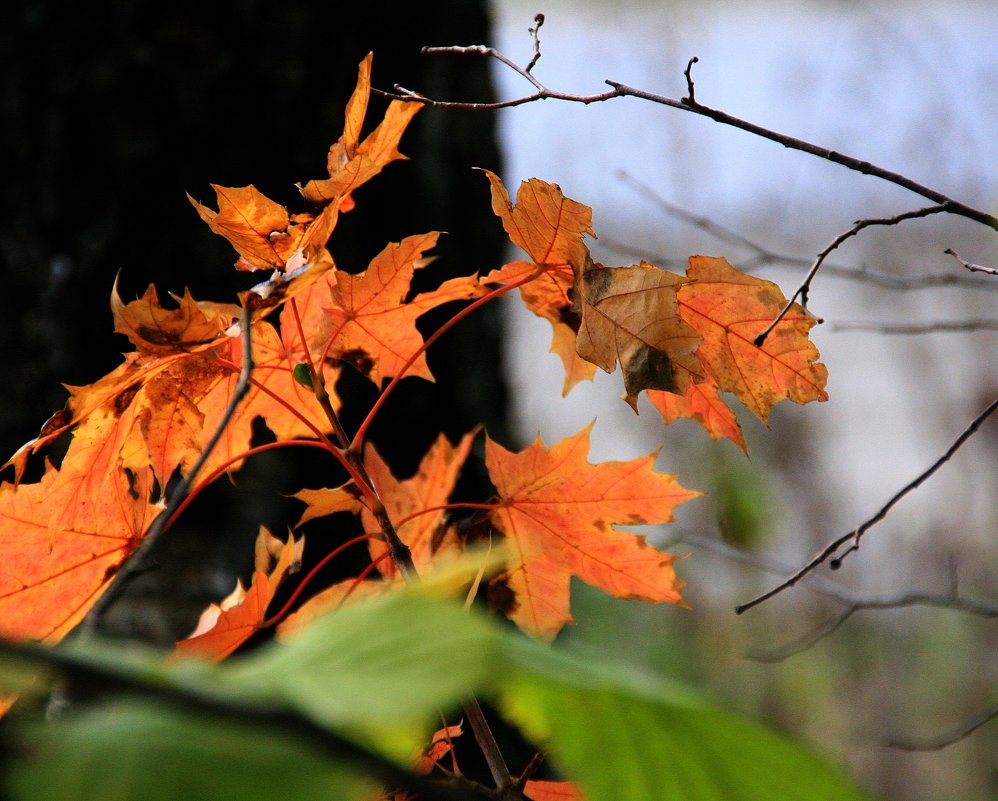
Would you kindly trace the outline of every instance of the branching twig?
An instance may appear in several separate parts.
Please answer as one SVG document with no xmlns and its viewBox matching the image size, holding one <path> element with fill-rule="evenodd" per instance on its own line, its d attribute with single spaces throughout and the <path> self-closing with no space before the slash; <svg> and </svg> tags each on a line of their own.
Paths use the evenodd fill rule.
<svg viewBox="0 0 998 801">
<path fill-rule="evenodd" d="M 604 81 L 611 89 L 602 93 L 587 95 L 575 95 L 548 89 L 529 73 L 495 49 L 482 45 L 466 47 L 457 46 L 435 47 L 424 47 L 421 52 L 425 54 L 477 55 L 494 58 L 530 82 L 537 89 L 534 93 L 511 100 L 489 103 L 477 103 L 435 100 L 395 84 L 394 92 L 378 92 L 386 97 L 420 103 L 431 107 L 481 111 L 508 108 L 546 99 L 552 99 L 585 104 L 605 101 L 619 97 L 633 97 L 706 117 L 722 124 L 734 127 L 789 148 L 801 151 L 861 173 L 892 183 L 946 208 L 947 212 L 962 216 L 998 230 L 998 217 L 955 200 L 936 190 L 918 183 L 909 178 L 871 163 L 758 125 L 704 105 L 695 100 L 690 71 L 693 59 L 687 64 L 688 97 L 678 100 L 642 90 L 611 80 Z"/>
<path fill-rule="evenodd" d="M 831 618 L 815 630 L 788 644 L 765 652 L 754 651 L 746 655 L 748 659 L 769 663 L 782 661 L 806 650 L 834 632 L 855 613 L 865 610 L 895 609 L 916 606 L 930 606 L 988 618 L 998 618 L 998 602 L 960 596 L 954 569 L 949 591 L 945 593 L 910 592 L 870 597 L 854 594 L 837 583 L 822 576 L 811 576 L 810 581 L 802 586 L 811 591 L 829 598 L 843 605 Z M 673 540 L 710 550 L 729 560 L 742 563 L 765 572 L 785 575 L 791 568 L 784 563 L 756 553 L 737 548 L 719 539 L 683 529 Z"/>
<path fill-rule="evenodd" d="M 952 582 L 948 592 L 940 594 L 916 592 L 870 597 L 857 595 L 824 576 L 814 575 L 804 587 L 811 591 L 825 596 L 853 609 L 850 613 L 867 609 L 886 609 L 913 606 L 929 606 L 948 609 L 983 617 L 998 617 L 998 602 L 960 596 L 956 582 Z M 776 574 L 787 574 L 792 568 L 781 561 L 735 547 L 721 540 L 683 529 L 675 538 L 674 542 L 681 542 L 711 550 L 730 560 L 740 562 L 765 572 Z"/>
<path fill-rule="evenodd" d="M 735 606 L 735 612 L 740 614 L 791 587 L 827 560 L 832 570 L 838 569 L 845 558 L 851 553 L 858 550 L 861 538 L 868 530 L 885 518 L 890 511 L 902 498 L 922 484 L 953 456 L 958 449 L 971 437 L 998 407 L 998 399 L 996 399 L 972 421 L 943 454 L 927 469 L 898 492 L 874 515 L 852 531 L 834 540 L 827 545 L 816 555 L 788 578 L 765 593 L 745 603 Z M 842 546 L 851 541 L 851 544 L 840 554 L 836 555 Z"/>
<path fill-rule="evenodd" d="M 998 717 L 998 705 L 995 705 L 947 734 L 927 739 L 913 740 L 898 738 L 887 739 L 885 746 L 907 751 L 936 751 L 947 747 L 967 737 L 977 729 Z"/>
<path fill-rule="evenodd" d="M 753 341 L 756 347 L 761 347 L 767 337 L 790 310 L 799 297 L 802 308 L 806 311 L 811 283 L 827 256 L 848 239 L 856 235 L 863 229 L 873 226 L 892 226 L 908 219 L 919 218 L 948 211 L 946 204 L 941 204 L 907 212 L 888 218 L 869 218 L 856 221 L 852 227 L 838 236 L 818 254 L 803 282 L 789 299 L 776 317 Z"/>
<path fill-rule="evenodd" d="M 80 633 L 84 638 L 92 636 L 100 620 L 114 601 L 118 599 L 129 582 L 138 574 L 147 568 L 149 557 L 160 538 L 166 530 L 167 524 L 190 492 L 200 471 L 208 460 L 230 422 L 239 404 L 248 392 L 253 368 L 252 350 L 251 311 L 248 306 L 244 306 L 241 313 L 240 329 L 243 341 L 242 366 L 231 396 L 214 433 L 204 447 L 199 457 L 188 473 L 174 489 L 164 510 L 157 515 L 142 539 L 141 543 L 123 564 L 114 579 L 88 612 L 80 625 Z"/>
<path fill-rule="evenodd" d="M 707 217 L 693 213 L 665 199 L 651 188 L 621 169 L 616 176 L 660 208 L 666 214 L 699 229 L 725 243 L 746 248 L 752 252 L 753 256 L 740 262 L 740 268 L 746 270 L 764 264 L 783 265 L 808 271 L 814 261 L 776 252 L 742 234 Z M 998 283 L 950 273 L 909 278 L 895 276 L 862 268 L 856 268 L 830 263 L 827 259 L 822 267 L 823 275 L 838 277 L 890 290 L 905 291 L 956 285 L 979 290 L 998 291 Z M 616 242 L 602 234 L 599 242 L 605 247 L 654 262 L 657 258 L 646 253 L 637 253 L 627 246 Z"/>
<path fill-rule="evenodd" d="M 978 272 L 994 276 L 998 276 L 998 269 L 979 265 L 968 262 L 962 258 L 951 248 L 947 248 L 944 253 L 952 256 L 967 269 L 972 272 Z"/>
<path fill-rule="evenodd" d="M 962 321 L 940 321 L 921 324 L 898 324 L 856 321 L 847 321 L 832 323 L 829 327 L 834 331 L 868 331 L 890 335 L 914 335 L 934 333 L 972 332 L 990 330 L 998 330 L 998 320 L 990 319 L 973 319 Z"/>
</svg>

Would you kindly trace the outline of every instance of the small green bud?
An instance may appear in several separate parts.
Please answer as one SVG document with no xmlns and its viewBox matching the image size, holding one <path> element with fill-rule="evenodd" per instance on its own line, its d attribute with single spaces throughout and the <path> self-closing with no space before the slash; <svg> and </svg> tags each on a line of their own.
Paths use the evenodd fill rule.
<svg viewBox="0 0 998 801">
<path fill-rule="evenodd" d="M 293 376 L 296 381 L 303 386 L 311 390 L 314 390 L 314 388 L 309 367 L 307 363 L 302 362 L 295 365 L 293 369 Z"/>
</svg>

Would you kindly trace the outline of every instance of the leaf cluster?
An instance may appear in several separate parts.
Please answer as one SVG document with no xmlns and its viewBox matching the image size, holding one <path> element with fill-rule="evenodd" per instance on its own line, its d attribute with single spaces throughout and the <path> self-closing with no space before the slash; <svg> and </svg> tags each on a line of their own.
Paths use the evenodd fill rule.
<svg viewBox="0 0 998 801">
<path fill-rule="evenodd" d="M 176 477 L 196 478 L 194 493 L 268 447 L 313 447 L 329 453 L 331 485 L 297 493 L 306 506 L 298 525 L 339 513 L 358 516 L 364 534 L 331 550 L 328 559 L 357 544 L 368 548 L 368 568 L 293 605 L 316 571 L 301 578 L 290 603 L 270 610 L 278 587 L 299 571 L 305 538 L 259 532 L 253 578 L 204 612 L 195 631 L 177 646 L 166 667 L 148 659 L 133 665 L 99 648 L 65 653 L 12 647 L 14 653 L 64 672 L 94 670 L 157 700 L 125 701 L 80 712 L 25 736 L 31 759 L 13 775 L 15 793 L 45 784 L 52 798 L 89 797 L 108 785 L 132 789 L 148 775 L 151 758 L 190 762 L 198 769 L 169 776 L 163 798 L 192 791 L 213 764 L 227 764 L 218 797 L 237 797 L 272 785 L 286 795 L 291 774 L 299 797 L 365 797 L 373 778 L 408 791 L 428 789 L 403 768 L 432 714 L 483 693 L 539 747 L 552 748 L 555 767 L 579 786 L 519 781 L 499 788 L 541 799 L 583 793 L 586 798 L 849 798 L 853 792 L 827 768 L 777 737 L 644 676 L 542 645 L 571 621 L 570 582 L 573 576 L 618 597 L 683 604 L 673 557 L 620 527 L 669 522 L 676 506 L 699 495 L 653 469 L 656 453 L 625 462 L 589 463 L 589 426 L 550 447 L 539 439 L 518 453 L 485 436 L 484 461 L 495 495 L 475 503 L 450 502 L 479 432 L 452 443 L 440 435 L 410 478 L 400 479 L 367 439 L 368 428 L 402 378 L 434 379 L 425 354 L 436 339 L 484 304 L 518 289 L 525 305 L 553 325 L 552 349 L 565 365 L 565 392 L 600 369 L 622 371 L 625 401 L 635 409 L 643 391 L 667 423 L 686 417 L 745 448 L 738 420 L 720 393 L 730 393 L 764 422 L 776 402 L 825 400 L 826 372 L 807 333 L 815 321 L 799 306 L 790 307 L 760 347 L 752 341 L 787 305 L 776 285 L 741 273 L 718 257 L 692 256 L 685 276 L 647 263 L 612 268 L 593 262 L 583 237 L 594 236 L 590 209 L 537 178 L 521 184 L 514 204 L 498 176 L 487 172 L 493 210 L 526 259 L 449 280 L 418 294 L 411 287 L 416 271 L 430 269 L 437 231 L 389 243 L 360 274 L 339 269 L 329 244 L 341 215 L 355 210 L 354 192 L 402 155 L 398 143 L 420 105 L 395 100 L 374 130 L 363 136 L 372 69 L 370 56 L 362 62 L 342 135 L 328 152 L 326 177 L 300 185 L 307 210 L 293 214 L 252 187 L 216 187 L 217 210 L 190 198 L 200 217 L 238 252 L 237 271 L 272 271 L 235 304 L 198 301 L 187 291 L 165 308 L 153 286 L 130 303 L 111 291 L 115 328 L 135 345 L 118 368 L 89 386 L 70 388 L 70 401 L 8 463 L 14 480 L 0 485 L 0 536 L 6 563 L 0 578 L 0 634 L 9 641 L 57 643 L 87 618 L 162 511 Z M 355 431 L 344 429 L 336 383 L 343 370 L 357 370 L 381 392 Z M 490 602 L 535 642 L 419 591 L 442 585 L 465 593 L 469 603 L 484 584 Z M 445 724 L 419 763 L 461 787 L 459 769 L 441 766 L 459 729 Z M 67 434 L 71 443 L 59 467 L 47 462 L 39 482 L 23 481 L 27 460 Z M 219 665 L 261 629 L 275 629 L 280 640 L 259 653 Z M 416 321 L 430 310 L 459 302 L 459 310 L 424 340 Z M 261 419 L 275 438 L 268 446 L 253 443 L 253 425 Z M 273 723 L 265 749 L 255 749 L 252 725 Z M 470 571 L 460 565 L 482 546 L 493 552 Z M 71 766 L 46 780 L 41 767 L 50 758 Z M 234 404 L 241 374 L 251 376 L 246 396 Z M 193 726 L 204 732 L 196 754 L 190 747 Z M 284 769 L 302 758 L 315 770 Z M 495 746 L 476 728 L 482 749 Z M 89 765 L 113 765 L 97 777 Z"/>
</svg>

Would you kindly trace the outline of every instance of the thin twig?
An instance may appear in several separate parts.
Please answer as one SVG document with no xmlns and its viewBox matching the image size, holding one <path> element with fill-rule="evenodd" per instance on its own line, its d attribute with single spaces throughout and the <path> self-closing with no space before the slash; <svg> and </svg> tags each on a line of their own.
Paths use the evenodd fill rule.
<svg viewBox="0 0 998 801">
<path fill-rule="evenodd" d="M 773 251 L 756 241 L 703 215 L 696 214 L 668 201 L 647 185 L 621 169 L 616 176 L 660 208 L 666 214 L 699 229 L 725 243 L 746 248 L 752 252 L 753 256 L 740 262 L 739 267 L 747 271 L 763 264 L 783 265 L 794 268 L 809 270 L 814 259 L 805 259 Z M 832 263 L 826 260 L 822 267 L 823 275 L 842 278 L 890 290 L 904 291 L 925 289 L 956 285 L 978 290 L 998 291 L 998 282 L 978 279 L 960 274 L 949 273 L 908 278 L 895 276 L 862 268 L 849 267 Z M 601 234 L 600 243 L 607 248 L 655 263 L 656 256 L 634 251 L 629 245 L 614 242 L 611 238 Z"/>
<path fill-rule="evenodd" d="M 696 105 L 695 94 L 695 85 L 691 74 L 693 64 L 698 63 L 699 59 L 696 55 L 689 59 L 684 75 L 687 83 L 688 95 L 682 99 L 682 103 L 689 105 Z"/>
<path fill-rule="evenodd" d="M 913 740 L 898 738 L 887 739 L 885 746 L 901 750 L 918 752 L 927 751 L 938 751 L 966 738 L 977 729 L 998 717 L 998 703 L 949 733 L 928 739 Z"/>
<path fill-rule="evenodd" d="M 890 335 L 915 335 L 936 333 L 972 332 L 992 330 L 998 330 L 998 320 L 990 319 L 973 319 L 962 321 L 940 321 L 921 324 L 899 324 L 856 321 L 844 321 L 830 324 L 830 328 L 834 331 L 867 331 Z"/>
<path fill-rule="evenodd" d="M 534 18 L 535 26 L 528 28 L 528 32 L 532 35 L 534 54 L 524 71 L 529 74 L 539 60 L 541 56 L 539 35 L 539 31 L 545 20 L 545 15 L 542 13 L 537 13 Z"/>
<path fill-rule="evenodd" d="M 431 107 L 482 111 L 508 108 L 547 99 L 552 99 L 585 104 L 607 101 L 618 97 L 633 97 L 706 117 L 722 124 L 734 127 L 789 148 L 804 152 L 864 174 L 873 176 L 906 189 L 946 208 L 947 212 L 962 216 L 998 230 L 998 217 L 955 200 L 936 190 L 920 184 L 905 176 L 860 159 L 775 131 L 701 104 L 691 97 L 678 100 L 638 89 L 616 81 L 605 80 L 611 90 L 593 95 L 576 95 L 551 90 L 544 86 L 532 75 L 495 49 L 481 45 L 473 46 L 424 47 L 421 52 L 425 54 L 476 55 L 495 58 L 518 74 L 530 81 L 537 91 L 529 95 L 511 100 L 489 103 L 476 103 L 436 100 L 396 85 L 393 92 L 377 91 L 386 97 L 420 103 Z"/>
<path fill-rule="evenodd" d="M 885 609 L 915 606 L 929 606 L 948 609 L 987 618 L 998 617 L 998 601 L 970 598 L 959 595 L 956 580 L 952 580 L 947 593 L 910 592 L 900 594 L 868 597 L 855 594 L 825 576 L 813 575 L 803 587 L 813 592 L 830 598 L 856 611 L 868 609 Z M 672 542 L 680 542 L 710 550 L 732 561 L 740 562 L 765 572 L 786 575 L 793 568 L 782 562 L 759 554 L 735 547 L 719 539 L 687 530 L 681 530 Z"/>
<path fill-rule="evenodd" d="M 114 601 L 118 599 L 129 582 L 146 569 L 149 557 L 161 537 L 167 529 L 167 524 L 190 492 L 200 471 L 207 462 L 229 424 L 238 406 L 248 392 L 253 368 L 251 320 L 251 309 L 245 305 L 241 312 L 240 328 L 243 341 L 241 369 L 232 394 L 215 431 L 204 447 L 198 459 L 171 494 L 166 508 L 157 515 L 143 537 L 141 543 L 123 564 L 111 583 L 87 613 L 80 625 L 79 630 L 82 637 L 87 638 L 93 635 L 100 620 Z"/>
<path fill-rule="evenodd" d="M 954 257 L 959 262 L 967 269 L 972 272 L 977 272 L 998 277 L 998 269 L 984 266 L 968 262 L 962 258 L 951 248 L 947 248 L 943 252 Z"/>
<path fill-rule="evenodd" d="M 761 347 L 767 337 L 793 306 L 796 300 L 800 298 L 802 308 L 806 311 L 811 283 L 828 255 L 838 248 L 841 244 L 867 227 L 876 226 L 892 226 L 908 219 L 919 218 L 947 211 L 948 207 L 944 204 L 909 211 L 889 218 L 869 218 L 856 221 L 850 229 L 837 236 L 819 253 L 802 283 L 789 299 L 776 317 L 753 341 L 756 347 Z"/>
<path fill-rule="evenodd" d="M 871 528 L 884 519 L 893 507 L 906 495 L 918 487 L 931 476 L 956 453 L 959 448 L 972 436 L 998 407 L 998 399 L 996 399 L 972 421 L 943 454 L 927 469 L 893 496 L 878 512 L 852 531 L 834 540 L 827 545 L 816 555 L 788 578 L 765 593 L 747 602 L 736 606 L 735 611 L 740 614 L 791 587 L 827 560 L 832 570 L 838 569 L 847 556 L 858 549 L 862 536 Z M 840 554 L 836 555 L 840 548 L 851 540 L 851 544 Z"/>
</svg>

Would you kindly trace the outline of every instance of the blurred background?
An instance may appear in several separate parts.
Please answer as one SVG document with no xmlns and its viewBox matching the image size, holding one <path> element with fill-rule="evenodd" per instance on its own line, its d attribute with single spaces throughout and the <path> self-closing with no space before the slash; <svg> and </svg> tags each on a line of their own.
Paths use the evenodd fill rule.
<svg viewBox="0 0 998 801">
<path fill-rule="evenodd" d="M 422 45 L 491 43 L 522 65 L 531 59 L 534 14 L 545 13 L 536 77 L 555 90 L 591 94 L 608 78 L 678 99 L 687 92 L 682 70 L 694 54 L 697 100 L 764 126 L 872 161 L 981 209 L 998 208 L 998 12 L 991 3 L 735 2 L 433 2 L 377 15 L 306 1 L 225 0 L 195 7 L 138 1 L 70 6 L 11 0 L 0 35 L 0 142 L 7 157 L 0 194 L 1 337 L 0 445 L 11 454 L 66 400 L 59 383 L 87 384 L 115 367 L 128 342 L 113 333 L 107 299 L 117 271 L 126 300 L 155 282 L 163 295 L 190 286 L 196 298 L 228 301 L 259 278 L 232 273 L 233 252 L 200 222 L 183 193 L 211 202 L 210 183 L 256 186 L 289 207 L 299 208 L 294 182 L 320 175 L 363 55 L 373 49 L 375 86 L 405 85 L 437 98 L 483 100 L 529 94 L 530 85 L 498 64 L 475 57 L 419 57 Z M 454 439 L 481 419 L 505 445 L 522 447 L 539 432 L 549 444 L 596 419 L 591 460 L 624 459 L 662 448 L 657 468 L 708 494 L 680 508 L 677 523 L 647 531 L 656 543 L 689 556 L 680 563 L 689 610 L 618 601 L 573 584 L 577 625 L 561 636 L 593 643 L 679 677 L 814 744 L 885 800 L 989 799 L 998 796 L 995 722 L 943 750 L 909 751 L 884 744 L 929 745 L 994 707 L 998 677 L 995 618 L 927 605 L 856 612 L 836 627 L 848 601 L 869 601 L 905 593 L 951 594 L 995 604 L 998 428 L 991 421 L 936 475 L 899 505 L 835 574 L 825 573 L 739 617 L 732 607 L 765 589 L 833 538 L 851 530 L 936 459 L 996 393 L 997 278 L 967 273 L 944 249 L 978 264 L 998 266 L 996 233 L 972 222 L 940 216 L 864 231 L 834 253 L 812 286 L 810 309 L 827 321 L 811 333 L 829 370 L 829 403 L 776 407 L 768 431 L 749 414 L 741 417 L 751 459 L 685 420 L 666 428 L 650 405 L 637 416 L 620 399 L 620 376 L 602 376 L 561 399 L 561 363 L 547 351 L 551 329 L 510 301 L 470 321 L 430 354 L 438 386 L 408 386 L 372 433 L 400 476 L 441 429 Z M 510 188 L 535 175 L 594 208 L 594 258 L 610 266 L 647 260 L 681 273 L 690 254 L 718 255 L 793 292 L 816 254 L 858 218 L 888 216 L 929 204 L 903 190 L 692 115 L 629 98 L 587 107 L 548 101 L 499 112 L 423 111 L 402 145 L 414 161 L 392 167 L 358 196 L 358 211 L 342 220 L 332 244 L 339 266 L 358 271 L 389 240 L 426 230 L 447 230 L 436 275 L 486 270 L 509 256 L 476 165 L 499 171 Z M 224 596 L 248 563 L 260 521 L 277 531 L 300 511 L 281 494 L 330 483 L 315 464 L 260 457 L 239 474 L 236 491 L 220 486 L 165 542 L 159 563 L 107 621 L 112 630 L 162 642 L 184 635 L 206 602 Z M 977 330 L 904 335 L 845 326 L 974 322 Z M 341 391 L 363 406 L 374 390 L 348 378 Z M 311 545 L 343 539 L 325 522 L 308 534 Z M 471 475 L 460 491 L 470 497 L 482 492 L 482 477 Z"/>
<path fill-rule="evenodd" d="M 943 750 L 913 752 L 884 746 L 889 740 L 924 746 L 995 708 L 998 673 L 995 589 L 998 465 L 998 427 L 989 422 L 941 471 L 897 506 L 835 574 L 829 571 L 738 617 L 732 607 L 775 584 L 831 540 L 855 528 L 934 461 L 998 392 L 998 280 L 966 271 L 945 249 L 992 267 L 998 259 L 996 232 L 965 220 L 941 216 L 865 230 L 834 252 L 812 285 L 809 309 L 827 322 L 810 333 L 829 370 L 828 403 L 775 407 L 769 432 L 750 414 L 740 415 L 751 460 L 729 442 L 713 442 L 690 420 L 663 429 L 658 412 L 643 402 L 638 417 L 620 399 L 621 377 L 601 374 L 560 401 L 561 365 L 547 350 L 548 325 L 510 303 L 507 347 L 515 425 L 523 443 L 539 432 L 551 443 L 596 418 L 592 459 L 629 458 L 662 447 L 657 468 L 708 494 L 680 508 L 677 523 L 650 534 L 657 543 L 690 556 L 679 564 L 689 611 L 615 602 L 578 585 L 578 624 L 565 638 L 609 639 L 611 650 L 630 652 L 809 738 L 819 749 L 850 765 L 873 792 L 890 799 L 984 799 L 998 796 L 998 728 L 995 722 Z M 579 4 L 496 2 L 495 45 L 521 66 L 531 59 L 533 14 L 545 12 L 534 76 L 552 90 L 597 94 L 609 79 L 677 99 L 687 94 L 683 71 L 691 57 L 698 101 L 780 132 L 862 158 L 993 213 L 998 209 L 998 48 L 998 9 L 986 2 L 876 4 L 861 2 L 630 2 Z M 818 253 L 860 218 L 892 216 L 930 203 L 899 188 L 686 113 L 630 98 L 586 106 L 544 100 L 498 113 L 508 184 L 537 175 L 594 208 L 594 259 L 612 266 L 644 259 L 682 273 L 690 254 L 724 256 L 734 265 L 776 282 L 789 297 Z M 990 599 L 988 616 L 929 606 L 855 612 L 826 636 L 848 607 L 828 591 L 862 602 L 910 593 L 950 594 L 956 583 L 960 597 Z M 505 100 L 533 91 L 523 78 L 494 62 L 498 95 Z M 975 322 L 975 331 L 889 334 L 883 326 Z"/>
</svg>

